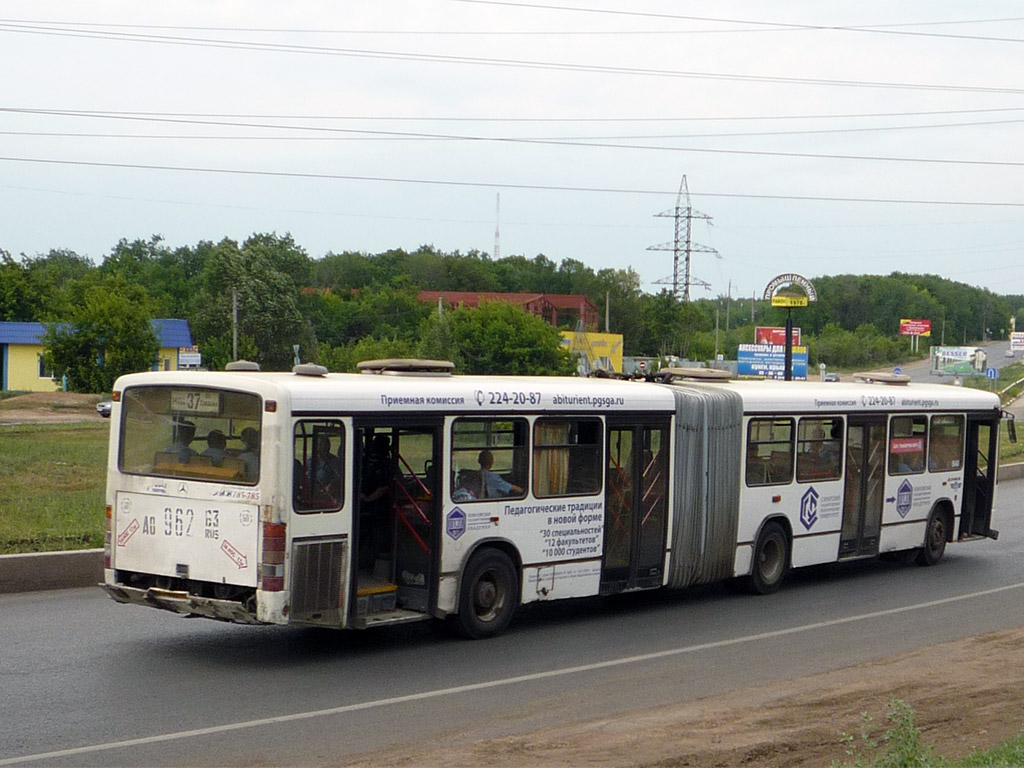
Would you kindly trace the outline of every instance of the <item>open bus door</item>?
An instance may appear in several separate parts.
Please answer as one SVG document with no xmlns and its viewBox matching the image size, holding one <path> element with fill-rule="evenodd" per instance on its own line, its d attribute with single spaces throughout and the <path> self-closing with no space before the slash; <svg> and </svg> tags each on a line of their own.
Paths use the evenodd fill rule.
<svg viewBox="0 0 1024 768">
<path fill-rule="evenodd" d="M 603 566 L 601 580 L 601 594 L 610 594 L 630 589 L 659 587 L 663 582 L 666 536 L 667 531 L 669 426 L 667 421 L 620 424 L 609 418 L 607 445 L 606 511 Z"/>
<path fill-rule="evenodd" d="M 851 558 L 872 556 L 878 553 L 884 495 L 886 445 L 886 422 L 884 417 L 851 415 L 848 422 L 846 452 L 842 529 L 839 550 L 839 558 Z"/>
<path fill-rule="evenodd" d="M 998 431 L 999 417 L 968 415 L 965 454 L 964 481 L 959 538 L 966 538 L 974 536 L 997 537 L 999 533 L 990 528 L 998 460 Z"/>
<path fill-rule="evenodd" d="M 364 627 L 376 623 L 418 619 L 430 614 L 435 606 L 439 543 L 439 483 L 441 420 L 435 424 L 417 423 L 357 425 L 355 466 L 355 512 L 353 526 L 351 621 L 353 626 Z"/>
</svg>

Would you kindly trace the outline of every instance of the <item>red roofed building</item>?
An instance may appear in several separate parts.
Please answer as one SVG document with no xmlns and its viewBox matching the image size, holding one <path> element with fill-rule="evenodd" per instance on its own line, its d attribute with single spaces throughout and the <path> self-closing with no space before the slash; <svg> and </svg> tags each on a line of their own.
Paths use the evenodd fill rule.
<svg viewBox="0 0 1024 768">
<path fill-rule="evenodd" d="M 582 294 L 578 295 L 534 293 L 513 293 L 458 291 L 421 291 L 418 296 L 419 301 L 426 303 L 436 303 L 440 298 L 448 308 L 455 308 L 459 306 L 476 307 L 482 302 L 501 302 L 513 304 L 532 314 L 541 317 L 553 326 L 574 327 L 581 321 L 585 331 L 596 331 L 598 327 L 598 308 L 589 298 Z"/>
</svg>

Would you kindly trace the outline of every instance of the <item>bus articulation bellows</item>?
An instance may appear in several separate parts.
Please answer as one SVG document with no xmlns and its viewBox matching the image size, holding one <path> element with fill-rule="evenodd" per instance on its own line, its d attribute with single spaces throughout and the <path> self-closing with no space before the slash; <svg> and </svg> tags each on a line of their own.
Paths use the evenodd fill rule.
<svg viewBox="0 0 1024 768">
<path fill-rule="evenodd" d="M 444 361 L 387 360 L 364 363 L 359 374 L 331 374 L 312 364 L 291 371 L 160 372 L 126 375 L 115 383 L 107 488 L 105 589 L 115 600 L 232 622 L 362 628 L 447 617 L 468 637 L 486 637 L 504 631 L 520 604 L 720 581 L 763 595 L 777 590 L 790 568 L 903 552 L 926 566 L 939 562 L 948 542 L 997 537 L 992 524 L 1001 408 L 994 394 L 959 387 L 907 384 L 896 376 L 855 383 L 733 381 L 716 374 L 671 368 L 655 382 L 576 378 L 453 375 Z"/>
</svg>

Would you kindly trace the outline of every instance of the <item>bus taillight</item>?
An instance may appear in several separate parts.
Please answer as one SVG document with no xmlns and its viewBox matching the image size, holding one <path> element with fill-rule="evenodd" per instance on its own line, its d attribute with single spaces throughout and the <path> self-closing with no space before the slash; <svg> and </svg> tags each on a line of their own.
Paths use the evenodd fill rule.
<svg viewBox="0 0 1024 768">
<path fill-rule="evenodd" d="M 106 505 L 105 510 L 104 548 L 104 568 L 111 568 L 112 554 L 112 505 Z"/>
<path fill-rule="evenodd" d="M 260 588 L 265 591 L 282 591 L 284 587 L 284 574 L 286 535 L 286 525 L 282 523 L 263 523 L 262 547 L 259 576 Z"/>
</svg>

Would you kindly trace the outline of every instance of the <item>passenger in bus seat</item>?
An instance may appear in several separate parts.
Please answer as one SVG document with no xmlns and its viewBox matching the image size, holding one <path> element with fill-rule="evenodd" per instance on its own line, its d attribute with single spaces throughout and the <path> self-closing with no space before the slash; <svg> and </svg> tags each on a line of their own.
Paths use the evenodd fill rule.
<svg viewBox="0 0 1024 768">
<path fill-rule="evenodd" d="M 187 463 L 190 457 L 197 454 L 190 446 L 195 436 L 196 428 L 195 424 L 189 421 L 176 419 L 173 423 L 173 430 L 172 443 L 161 453 L 170 454 L 175 454 L 180 463 Z"/>
<path fill-rule="evenodd" d="M 259 469 L 259 432 L 255 429 L 251 427 L 247 427 L 242 430 L 241 437 L 243 445 L 243 451 L 237 456 L 245 463 L 245 471 L 246 479 L 251 481 L 258 479 Z"/>
<path fill-rule="evenodd" d="M 493 465 L 494 459 L 492 452 L 486 449 L 479 452 L 478 461 L 480 465 L 480 473 L 482 480 L 482 498 L 499 498 L 522 494 L 524 489 L 520 486 L 505 480 L 501 475 L 491 469 Z"/>
<path fill-rule="evenodd" d="M 340 497 L 340 487 L 343 471 L 341 459 L 331 452 L 330 436 L 321 432 L 316 438 L 313 451 L 311 473 L 315 488 L 320 492 L 324 492 L 336 499 Z"/>
<path fill-rule="evenodd" d="M 217 467 L 221 466 L 226 455 L 227 442 L 224 433 L 219 430 L 211 430 L 206 438 L 208 446 L 201 455 L 210 457 L 212 461 L 212 465 Z"/>
</svg>

